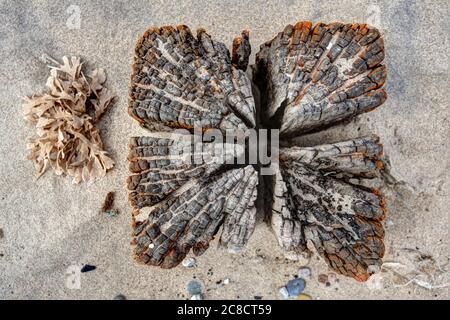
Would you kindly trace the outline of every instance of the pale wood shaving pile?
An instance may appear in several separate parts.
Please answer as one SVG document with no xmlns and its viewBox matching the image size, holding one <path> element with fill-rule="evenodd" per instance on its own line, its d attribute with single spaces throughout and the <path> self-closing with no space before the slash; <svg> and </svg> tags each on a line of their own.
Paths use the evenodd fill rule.
<svg viewBox="0 0 450 320">
<path fill-rule="evenodd" d="M 113 167 L 114 162 L 103 148 L 103 144 L 98 129 L 94 126 L 115 98 L 111 91 L 103 86 L 106 76 L 104 69 L 95 69 L 90 76 L 85 77 L 82 71 L 82 63 L 79 57 L 63 57 L 63 63 L 56 66 L 50 66 L 50 75 L 46 82 L 47 93 L 24 97 L 24 118 L 35 126 L 37 137 L 26 145 L 30 152 L 27 158 L 34 163 L 38 176 L 42 175 L 48 168 L 53 168 L 57 175 L 65 174 L 73 177 L 73 184 L 91 180 L 105 175 L 106 171 Z"/>
</svg>

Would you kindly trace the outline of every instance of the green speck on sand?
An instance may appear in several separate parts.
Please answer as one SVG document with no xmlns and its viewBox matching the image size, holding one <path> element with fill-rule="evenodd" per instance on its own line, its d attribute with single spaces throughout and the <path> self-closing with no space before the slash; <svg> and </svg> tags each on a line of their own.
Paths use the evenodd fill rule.
<svg viewBox="0 0 450 320">
<path fill-rule="evenodd" d="M 115 210 L 110 210 L 112 211 L 108 211 L 104 212 L 106 216 L 112 218 L 112 217 L 116 217 L 118 214 L 119 213 Z"/>
</svg>

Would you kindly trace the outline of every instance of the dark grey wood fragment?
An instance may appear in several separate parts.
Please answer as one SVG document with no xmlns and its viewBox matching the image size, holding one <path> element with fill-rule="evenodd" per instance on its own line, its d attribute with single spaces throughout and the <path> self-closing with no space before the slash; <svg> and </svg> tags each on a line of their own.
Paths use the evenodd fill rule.
<svg viewBox="0 0 450 320">
<path fill-rule="evenodd" d="M 349 177 L 371 178 L 377 175 L 382 166 L 382 148 L 376 137 L 368 137 L 331 144 L 307 148 L 296 148 L 281 150 L 280 163 L 280 171 L 277 175 L 272 210 L 272 225 L 280 244 L 286 251 L 299 253 L 307 250 L 307 241 L 311 241 L 319 253 L 335 271 L 362 281 L 367 280 L 372 269 L 380 266 L 384 251 L 383 237 L 384 231 L 381 222 L 386 214 L 385 202 L 379 191 L 352 184 L 348 182 Z"/>
<path fill-rule="evenodd" d="M 198 29 L 196 38 L 187 26 L 180 25 L 175 27 L 169 26 L 148 29 L 138 41 L 136 45 L 129 95 L 129 114 L 144 126 L 152 130 L 166 130 L 170 132 L 170 128 L 191 128 L 195 126 L 205 128 L 217 128 L 223 130 L 244 129 L 255 126 L 255 107 L 251 89 L 251 83 L 240 68 L 244 67 L 247 51 L 248 40 L 243 32 L 241 44 L 237 49 L 235 55 L 237 65 L 232 64 L 229 51 L 224 44 L 213 40 L 203 29 Z"/>
<path fill-rule="evenodd" d="M 381 64 L 384 58 L 384 42 L 378 30 L 364 24 L 318 23 L 314 25 L 309 22 L 299 22 L 293 26 L 289 25 L 273 39 L 262 45 L 256 57 L 255 80 L 264 95 L 263 115 L 267 124 L 275 119 L 280 122 L 281 135 L 291 136 L 314 130 L 319 130 L 328 125 L 374 109 L 382 104 L 386 99 L 386 93 L 382 88 L 386 78 L 386 67 Z"/>
<path fill-rule="evenodd" d="M 192 129 L 196 126 L 225 131 L 259 127 L 280 129 L 282 139 L 297 136 L 310 131 L 320 131 L 329 126 L 380 106 L 387 99 L 383 87 L 386 77 L 383 40 L 378 30 L 364 24 L 320 23 L 300 22 L 288 26 L 273 39 L 263 44 L 257 54 L 253 79 L 260 92 L 261 115 L 257 116 L 251 82 L 245 73 L 251 51 L 248 31 L 244 31 L 233 42 L 231 57 L 225 45 L 214 40 L 201 28 L 194 37 L 187 26 L 151 28 L 137 41 L 129 97 L 129 115 L 156 135 L 132 138 L 129 146 L 130 176 L 127 181 L 130 203 L 133 208 L 133 245 L 136 259 L 143 263 L 168 268 L 177 266 L 191 250 L 197 255 L 204 253 L 212 239 L 219 233 L 219 244 L 233 252 L 243 248 L 254 230 L 256 215 L 255 203 L 257 194 L 267 200 L 272 227 L 280 245 L 290 257 L 315 249 L 336 272 L 364 282 L 380 263 L 384 253 L 382 221 L 386 214 L 386 203 L 379 191 L 356 184 L 378 176 L 384 165 L 382 146 L 374 136 L 309 147 L 294 146 L 280 149 L 280 167 L 274 176 L 261 178 L 253 166 L 227 166 L 208 160 L 197 163 L 185 163 L 180 155 L 196 158 L 212 153 L 218 142 L 207 143 L 201 152 L 194 148 L 189 138 L 172 135 L 174 129 Z M 245 150 L 229 148 L 225 158 L 235 158 Z"/>
<path fill-rule="evenodd" d="M 179 264 L 191 249 L 197 255 L 201 255 L 208 248 L 210 242 L 223 224 L 220 240 L 220 244 L 233 251 L 239 250 L 245 245 L 254 229 L 256 210 L 254 206 L 254 201 L 256 197 L 256 188 L 258 181 L 257 173 L 250 165 L 244 168 L 229 170 L 212 176 L 192 180 L 182 188 L 146 211 L 142 210 L 135 210 L 133 240 L 135 246 L 134 251 L 137 260 L 142 263 L 160 266 L 164 268 L 171 268 Z"/>
</svg>

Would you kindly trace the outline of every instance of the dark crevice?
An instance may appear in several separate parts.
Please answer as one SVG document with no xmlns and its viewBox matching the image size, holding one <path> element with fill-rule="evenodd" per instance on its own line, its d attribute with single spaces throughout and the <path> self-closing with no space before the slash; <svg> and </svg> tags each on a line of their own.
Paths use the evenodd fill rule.
<svg viewBox="0 0 450 320">
<path fill-rule="evenodd" d="M 267 68 L 262 62 L 257 60 L 256 64 L 250 67 L 253 71 L 252 88 L 256 109 L 256 129 L 265 128 L 263 129 L 279 129 L 281 126 L 281 119 L 275 123 L 269 120 L 263 110 L 267 109 L 268 97 L 268 89 Z M 256 202 L 257 214 L 257 219 L 262 220 L 268 224 L 270 224 L 273 196 L 275 181 L 275 175 L 261 175 L 261 165 L 259 162 L 255 169 L 258 171 L 258 189 Z M 270 156 L 272 153 L 270 142 L 267 145 L 268 149 L 266 153 Z M 268 130 L 268 141 L 271 141 L 271 132 Z"/>
<path fill-rule="evenodd" d="M 265 124 L 266 128 L 271 129 L 281 129 L 282 121 L 283 118 L 285 113 L 286 108 L 288 105 L 288 99 L 286 98 L 281 104 L 278 108 L 275 113 Z M 280 134 L 281 136 L 281 131 Z"/>
</svg>

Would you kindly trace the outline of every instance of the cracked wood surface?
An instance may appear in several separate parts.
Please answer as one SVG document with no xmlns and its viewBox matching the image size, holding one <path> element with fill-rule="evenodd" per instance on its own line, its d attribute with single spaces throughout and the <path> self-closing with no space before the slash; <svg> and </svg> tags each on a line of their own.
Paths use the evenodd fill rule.
<svg viewBox="0 0 450 320">
<path fill-rule="evenodd" d="M 131 138 L 129 146 L 129 169 L 132 174 L 127 179 L 127 187 L 129 191 L 129 202 L 135 209 L 153 205 L 164 199 L 168 195 L 181 187 L 187 182 L 192 179 L 210 175 L 218 171 L 228 161 L 240 156 L 244 150 L 239 149 L 239 145 L 224 144 L 224 154 L 220 154 L 215 150 L 216 144 L 212 143 L 194 143 L 191 135 L 184 136 L 171 134 L 171 138 L 147 137 L 137 137 Z"/>
<path fill-rule="evenodd" d="M 135 216 L 133 233 L 135 246 L 134 252 L 138 262 L 169 268 L 176 266 L 182 261 L 191 248 L 195 255 L 201 255 L 209 247 L 209 243 L 217 233 L 223 223 L 223 230 L 220 237 L 220 244 L 233 251 L 241 249 L 247 242 L 254 228 L 256 212 L 254 205 L 258 180 L 257 173 L 250 165 L 244 168 L 229 170 L 213 176 L 193 180 L 183 189 L 151 208 L 148 216 L 141 221 Z"/>
<path fill-rule="evenodd" d="M 195 38 L 188 27 L 181 25 L 174 27 L 169 26 L 158 28 L 152 28 L 146 31 L 138 41 L 135 50 L 135 55 L 129 95 L 129 114 L 143 125 L 151 129 L 174 128 L 192 128 L 196 126 L 206 128 L 217 128 L 222 130 L 243 129 L 255 126 L 255 108 L 250 81 L 241 69 L 245 69 L 250 51 L 248 43 L 248 33 L 243 32 L 243 36 L 236 39 L 232 65 L 229 51 L 224 44 L 213 40 L 203 29 L 199 29 Z"/>
<path fill-rule="evenodd" d="M 382 104 L 386 98 L 386 93 L 382 88 L 386 78 L 386 67 L 381 64 L 384 58 L 384 43 L 379 31 L 364 24 L 318 23 L 314 26 L 309 22 L 299 22 L 293 26 L 289 25 L 272 40 L 263 44 L 256 57 L 256 77 L 264 77 L 267 84 L 265 89 L 267 97 L 264 114 L 268 122 L 280 108 L 284 108 L 281 121 L 280 135 L 292 135 L 323 128 L 325 126 L 371 110 Z"/>
<path fill-rule="evenodd" d="M 245 246 L 255 226 L 258 173 L 253 166 L 240 167 L 216 162 L 211 157 L 218 143 L 206 143 L 200 151 L 195 148 L 191 135 L 177 136 L 172 130 L 198 126 L 226 131 L 258 127 L 280 128 L 282 140 L 311 131 L 320 131 L 333 124 L 373 109 L 385 102 L 386 94 L 382 87 L 386 78 L 386 67 L 381 64 L 384 57 L 383 40 L 378 30 L 363 24 L 319 23 L 314 26 L 308 21 L 288 26 L 272 40 L 262 45 L 253 68 L 253 79 L 261 93 L 262 123 L 256 123 L 256 111 L 251 82 L 245 73 L 251 50 L 248 30 L 233 40 L 231 56 L 224 44 L 214 41 L 203 29 L 199 29 L 195 38 L 187 26 L 151 28 L 137 41 L 129 95 L 129 114 L 157 136 L 132 138 L 129 147 L 129 167 L 131 174 L 127 180 L 130 204 L 133 208 L 133 245 L 136 259 L 142 263 L 170 268 L 179 264 L 191 249 L 198 256 L 209 247 L 209 243 L 221 229 L 219 244 L 231 251 L 238 251 Z M 385 202 L 379 191 L 362 185 L 365 180 L 377 177 L 385 166 L 378 137 L 371 136 L 310 147 L 293 146 L 280 149 L 280 167 L 266 189 L 271 194 L 265 202 L 271 212 L 271 224 L 280 245 L 288 256 L 315 249 L 335 272 L 364 281 L 377 269 L 384 254 L 382 221 L 386 214 Z M 246 151 L 227 147 L 224 159 L 234 159 Z M 184 157 L 203 159 L 205 155 L 210 156 L 199 162 L 186 162 Z"/>
<path fill-rule="evenodd" d="M 228 168 L 224 162 L 237 157 L 244 151 L 235 146 L 222 145 L 225 151 L 221 162 L 214 158 L 216 142 L 203 144 L 199 150 L 193 142 L 192 136 L 176 137 L 172 135 L 168 137 L 136 137 L 131 139 L 129 147 L 129 167 L 132 174 L 127 180 L 130 203 L 134 209 L 133 215 L 135 254 L 138 261 L 167 268 L 177 266 L 191 249 L 197 255 L 202 254 L 223 224 L 219 243 L 231 251 L 239 251 L 247 242 L 254 228 L 256 213 L 255 204 L 258 180 L 257 173 L 252 166 L 235 169 Z M 232 57 L 224 44 L 214 41 L 203 29 L 199 29 L 195 38 L 187 26 L 169 27 L 148 29 L 137 42 L 131 80 L 129 103 L 129 114 L 145 127 L 155 132 L 201 127 L 205 129 L 234 130 L 244 130 L 255 126 L 255 107 L 250 80 L 245 73 L 250 53 L 249 34 L 245 31 L 233 41 Z"/>
<path fill-rule="evenodd" d="M 384 231 L 380 221 L 384 219 L 386 212 L 384 200 L 377 190 L 350 183 L 349 178 L 373 178 L 382 167 L 380 158 L 382 150 L 377 137 L 371 137 L 306 148 L 290 148 L 280 150 L 280 171 L 275 182 L 275 188 L 273 204 L 272 225 L 281 246 L 288 251 L 301 252 L 307 250 L 307 240 L 311 241 L 318 252 L 335 271 L 362 281 L 367 280 L 370 272 L 374 272 L 381 264 L 384 253 Z"/>
</svg>

